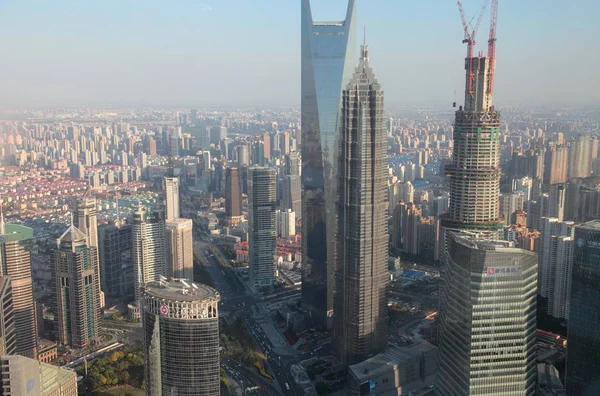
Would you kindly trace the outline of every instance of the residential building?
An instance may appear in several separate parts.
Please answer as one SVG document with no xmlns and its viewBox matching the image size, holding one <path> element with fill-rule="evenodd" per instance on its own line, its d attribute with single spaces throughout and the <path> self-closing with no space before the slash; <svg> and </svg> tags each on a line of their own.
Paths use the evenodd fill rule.
<svg viewBox="0 0 600 396">
<path fill-rule="evenodd" d="M 168 255 L 168 269 L 167 273 L 169 277 L 186 279 L 193 281 L 193 230 L 193 223 L 191 219 L 176 218 L 165 221 Z"/>
</svg>

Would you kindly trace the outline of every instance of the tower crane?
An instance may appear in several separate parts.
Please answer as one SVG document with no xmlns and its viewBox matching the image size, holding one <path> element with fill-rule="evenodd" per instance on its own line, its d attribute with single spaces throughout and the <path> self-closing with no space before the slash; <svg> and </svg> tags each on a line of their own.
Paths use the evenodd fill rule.
<svg viewBox="0 0 600 396">
<path fill-rule="evenodd" d="M 493 94 L 495 71 L 495 62 L 496 54 L 495 56 L 496 46 L 496 32 L 497 20 L 498 4 L 498 0 L 492 0 L 491 10 L 490 25 L 490 30 L 488 44 L 488 55 L 489 63 L 487 81 L 488 84 L 487 89 L 487 94 L 489 95 Z"/>
<path fill-rule="evenodd" d="M 466 88 L 466 94 L 473 96 L 474 93 L 473 88 L 473 83 L 474 75 L 472 58 L 475 44 L 475 37 L 482 21 L 483 16 L 489 0 L 485 0 L 477 20 L 474 29 L 471 24 L 473 17 L 468 23 L 467 21 L 462 3 L 458 0 L 457 2 L 459 9 L 464 31 L 464 38 L 462 42 L 467 44 L 467 52 L 468 72 Z M 497 4 L 497 0 L 493 0 L 496 4 Z M 468 31 L 471 27 L 471 32 Z"/>
</svg>

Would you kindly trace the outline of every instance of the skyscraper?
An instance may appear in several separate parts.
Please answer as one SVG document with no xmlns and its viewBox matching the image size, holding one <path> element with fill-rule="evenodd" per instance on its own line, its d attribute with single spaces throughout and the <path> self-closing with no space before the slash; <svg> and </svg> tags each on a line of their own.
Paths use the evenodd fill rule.
<svg viewBox="0 0 600 396">
<path fill-rule="evenodd" d="M 140 205 L 133 213 L 132 233 L 133 245 L 133 259 L 134 273 L 135 293 L 136 301 L 139 301 L 140 294 L 140 287 L 144 284 L 159 279 L 159 276 L 167 276 L 168 272 L 167 257 L 167 246 L 165 226 L 164 211 L 158 208 L 150 210 Z"/>
<path fill-rule="evenodd" d="M 179 187 L 179 177 L 165 177 L 165 190 L 166 212 L 166 220 L 168 220 L 180 217 Z"/>
<path fill-rule="evenodd" d="M 387 347 L 388 329 L 386 287 L 388 275 L 387 182 L 386 127 L 384 121 L 383 92 L 369 64 L 367 47 L 362 45 L 360 62 L 342 95 L 341 140 L 338 167 L 337 231 L 334 306 L 334 350 L 339 360 L 346 365 L 355 364 L 383 351 Z"/>
<path fill-rule="evenodd" d="M 249 249 L 250 279 L 253 287 L 256 291 L 261 287 L 275 285 L 277 270 L 275 260 L 275 254 L 277 230 L 276 215 L 276 173 L 274 169 L 254 166 L 248 170 L 248 203 Z"/>
<path fill-rule="evenodd" d="M 229 217 L 242 216 L 241 187 L 239 168 L 231 167 L 226 168 L 225 196 L 226 215 Z"/>
<path fill-rule="evenodd" d="M 335 255 L 335 205 L 337 189 L 336 185 L 341 101 L 341 94 L 354 70 L 355 64 L 355 0 L 349 0 L 345 21 L 338 22 L 313 22 L 310 4 L 310 0 L 302 0 L 301 73 L 302 177 L 302 251 L 303 255 L 302 306 L 311 313 L 313 321 L 322 326 L 330 327 L 333 310 L 334 271 Z"/>
<path fill-rule="evenodd" d="M 98 227 L 99 243 L 99 256 L 101 272 L 101 280 L 102 290 L 106 293 L 112 296 L 117 296 L 129 294 L 133 292 L 133 282 L 129 282 L 133 275 L 133 260 L 132 256 L 133 252 L 132 226 L 118 223 L 114 225 L 110 224 L 103 224 Z"/>
<path fill-rule="evenodd" d="M 73 225 L 83 232 L 87 237 L 87 242 L 90 247 L 98 248 L 98 238 L 97 234 L 98 230 L 96 203 L 96 198 L 85 197 L 75 200 L 73 208 Z"/>
<path fill-rule="evenodd" d="M 558 257 L 557 254 L 558 241 L 556 238 L 562 236 L 573 236 L 573 222 L 563 222 L 558 220 L 558 218 L 542 217 L 540 230 L 541 234 L 540 242 L 540 246 L 538 254 L 538 289 L 539 293 L 542 297 L 549 298 L 553 293 L 555 281 L 555 274 L 556 266 L 561 264 L 557 262 Z"/>
<path fill-rule="evenodd" d="M 499 215 L 499 184 L 501 173 L 499 165 L 499 143 L 501 135 L 500 114 L 492 105 L 492 84 L 490 77 L 495 65 L 493 60 L 490 64 L 490 57 L 478 57 L 465 59 L 466 78 L 465 105 L 459 107 L 455 114 L 454 133 L 454 146 L 452 163 L 446 166 L 446 172 L 450 179 L 450 204 L 448 213 L 441 220 L 443 242 L 446 246 L 445 234 L 450 231 L 466 230 L 478 233 L 482 238 L 497 239 L 503 223 Z M 441 250 L 441 257 L 445 256 L 445 249 Z"/>
<path fill-rule="evenodd" d="M 37 331 L 34 302 L 31 259 L 31 249 L 33 245 L 33 229 L 24 226 L 8 224 L 4 225 L 1 218 L 0 235 L 0 253 L 1 275 L 10 277 L 12 291 L 15 333 L 16 337 L 16 349 L 13 353 L 32 358 L 37 358 Z"/>
<path fill-rule="evenodd" d="M 4 276 L 0 276 L 0 303 L 2 304 L 0 307 L 0 354 L 14 354 L 16 351 L 16 337 L 14 325 L 14 313 L 11 282 L 10 277 Z"/>
<path fill-rule="evenodd" d="M 53 396 L 77 396 L 78 392 L 77 379 L 77 373 L 73 370 L 56 366 L 21 356 L 9 355 L 0 356 L 0 369 L 3 374 L 0 380 L 3 395 Z"/>
<path fill-rule="evenodd" d="M 89 247 L 86 240 L 86 235 L 72 224 L 57 241 L 57 248 L 54 253 L 53 272 L 54 294 L 56 307 L 55 312 L 58 325 L 58 343 L 76 348 L 83 348 L 99 340 L 100 315 L 101 315 L 99 279 L 97 271 L 98 265 L 98 255 L 95 247 Z"/>
<path fill-rule="evenodd" d="M 167 220 L 165 224 L 166 228 L 167 245 L 168 249 L 168 276 L 175 278 L 184 278 L 193 281 L 193 223 L 191 219 L 186 219 L 178 218 L 176 219 Z"/>
<path fill-rule="evenodd" d="M 597 140 L 590 137 L 590 135 L 579 135 L 573 142 L 572 140 L 569 150 L 569 165 L 568 178 L 581 178 L 590 176 L 591 172 L 592 156 L 595 160 L 597 156 L 598 146 Z"/>
<path fill-rule="evenodd" d="M 302 192 L 300 176 L 296 175 L 284 175 L 283 177 L 281 186 L 282 190 L 282 201 L 281 206 L 283 210 L 289 209 L 296 213 L 296 217 L 299 219 L 302 211 L 301 205 L 301 196 Z"/>
<path fill-rule="evenodd" d="M 150 396 L 175 395 L 184 396 L 211 396 L 219 394 L 220 378 L 219 345 L 219 323 L 218 304 L 221 297 L 216 290 L 205 285 L 177 280 L 158 280 L 144 285 L 141 298 L 143 313 L 145 370 L 145 384 L 146 394 Z"/>
<path fill-rule="evenodd" d="M 512 247 L 511 242 L 499 241 L 483 241 L 471 236 L 462 236 L 458 233 L 449 233 L 445 273 L 440 283 L 439 338 L 439 361 L 437 390 L 436 395 L 444 396 L 481 395 L 518 395 L 531 396 L 535 394 L 536 376 L 536 360 L 535 351 L 537 262 L 535 253 Z"/>
<path fill-rule="evenodd" d="M 599 378 L 600 368 L 600 336 L 598 330 L 600 326 L 600 311 L 598 307 L 600 300 L 600 221 L 594 220 L 575 227 L 575 241 L 573 261 L 572 282 L 569 310 L 568 335 L 568 345 L 566 365 L 566 393 L 570 396 L 596 395 L 600 390 Z"/>
</svg>

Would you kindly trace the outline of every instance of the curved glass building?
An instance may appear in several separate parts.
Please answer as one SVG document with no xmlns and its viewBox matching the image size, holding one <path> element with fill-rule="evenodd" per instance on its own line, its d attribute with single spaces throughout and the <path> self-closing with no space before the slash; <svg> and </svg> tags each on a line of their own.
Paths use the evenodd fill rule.
<svg viewBox="0 0 600 396">
<path fill-rule="evenodd" d="M 181 279 L 153 281 L 142 286 L 141 304 L 144 335 L 145 381 L 146 394 L 153 396 L 170 395 L 187 396 L 210 396 L 219 395 L 220 377 L 219 344 L 219 326 L 218 303 L 221 297 L 216 290 L 205 285 L 192 283 Z"/>
<path fill-rule="evenodd" d="M 345 21 L 329 22 L 313 22 L 310 0 L 302 0 L 301 69 L 302 187 L 302 207 L 303 263 L 302 304 L 311 314 L 314 322 L 330 328 L 333 309 L 334 271 L 335 253 L 335 207 L 337 187 L 337 163 L 342 89 L 346 86 L 354 70 L 355 64 L 355 0 L 349 0 Z"/>
</svg>

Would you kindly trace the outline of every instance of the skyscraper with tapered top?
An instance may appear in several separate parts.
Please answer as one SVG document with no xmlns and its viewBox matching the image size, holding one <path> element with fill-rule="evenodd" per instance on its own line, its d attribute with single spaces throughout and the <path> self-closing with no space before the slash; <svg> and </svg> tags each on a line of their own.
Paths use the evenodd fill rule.
<svg viewBox="0 0 600 396">
<path fill-rule="evenodd" d="M 386 289 L 388 275 L 387 184 L 386 130 L 383 105 L 383 91 L 370 66 L 367 45 L 362 45 L 359 64 L 342 95 L 342 108 L 340 146 L 338 165 L 338 180 L 336 260 L 334 303 L 334 335 L 333 340 L 335 352 L 340 361 L 347 365 L 355 364 L 383 351 L 387 347 L 388 323 Z"/>
<path fill-rule="evenodd" d="M 314 22 L 309 0 L 302 0 L 301 45 L 301 69 L 302 185 L 302 253 L 303 258 L 302 281 L 302 305 L 310 314 L 315 324 L 330 328 L 333 311 L 334 272 L 336 219 L 335 213 L 340 117 L 342 91 L 348 82 L 355 66 L 355 0 L 349 0 L 345 20 L 332 22 Z"/>
<path fill-rule="evenodd" d="M 76 348 L 84 348 L 99 341 L 100 315 L 100 294 L 98 271 L 98 256 L 96 248 L 88 245 L 86 234 L 72 224 L 57 241 L 57 248 L 54 253 L 53 274 L 55 310 L 58 326 L 58 343 Z"/>
</svg>

